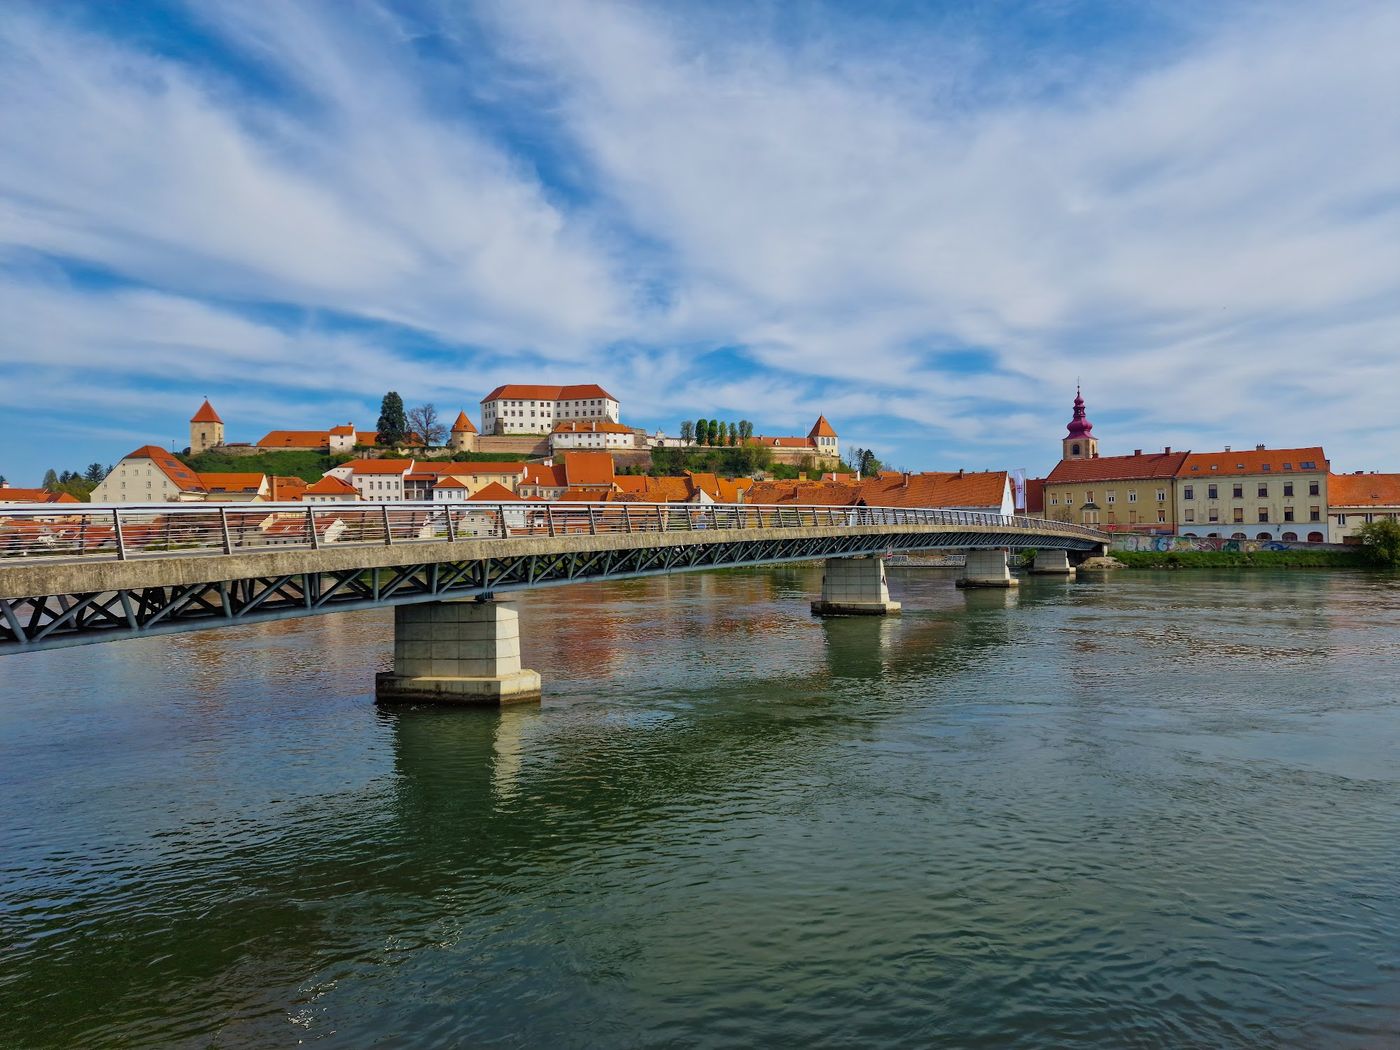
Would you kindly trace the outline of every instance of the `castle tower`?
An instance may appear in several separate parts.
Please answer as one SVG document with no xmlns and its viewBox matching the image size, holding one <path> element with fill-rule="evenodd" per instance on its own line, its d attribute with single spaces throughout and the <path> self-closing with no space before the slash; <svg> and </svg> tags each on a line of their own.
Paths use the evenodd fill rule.
<svg viewBox="0 0 1400 1050">
<path fill-rule="evenodd" d="M 224 444 L 224 423 L 206 397 L 199 409 L 190 419 L 190 451 L 196 454 Z"/>
<path fill-rule="evenodd" d="M 1093 425 L 1086 417 L 1085 404 L 1080 391 L 1077 386 L 1072 419 L 1068 425 L 1066 435 L 1062 442 L 1062 460 L 1079 460 L 1096 458 L 1098 454 L 1098 441 L 1092 434 Z"/>
<path fill-rule="evenodd" d="M 821 414 L 808 435 L 809 442 L 823 455 L 839 460 L 839 447 L 837 435 L 825 416 Z"/>
<path fill-rule="evenodd" d="M 474 452 L 477 448 L 477 440 L 478 432 L 465 412 L 461 410 L 451 429 L 449 440 L 449 446 L 453 451 Z"/>
</svg>

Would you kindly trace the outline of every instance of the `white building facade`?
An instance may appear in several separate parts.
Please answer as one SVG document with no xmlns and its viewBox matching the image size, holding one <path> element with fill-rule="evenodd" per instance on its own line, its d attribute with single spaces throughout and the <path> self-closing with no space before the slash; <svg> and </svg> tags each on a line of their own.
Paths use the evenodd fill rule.
<svg viewBox="0 0 1400 1050">
<path fill-rule="evenodd" d="M 550 434 L 558 423 L 574 420 L 619 423 L 620 407 L 618 401 L 596 384 L 557 386 L 522 384 L 505 384 L 496 388 L 482 400 L 482 433 L 490 435 L 519 434 Z"/>
</svg>

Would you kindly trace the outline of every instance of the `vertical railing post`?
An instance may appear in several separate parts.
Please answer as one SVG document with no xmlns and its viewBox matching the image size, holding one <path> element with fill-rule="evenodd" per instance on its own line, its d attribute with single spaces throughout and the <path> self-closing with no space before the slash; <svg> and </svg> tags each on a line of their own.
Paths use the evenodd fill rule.
<svg viewBox="0 0 1400 1050">
<path fill-rule="evenodd" d="M 552 509 L 552 504 L 546 504 L 546 519 L 548 534 L 551 537 L 555 537 L 556 533 Z"/>
<path fill-rule="evenodd" d="M 632 531 L 629 507 L 624 503 L 622 507 L 624 527 L 625 531 L 630 534 Z"/>
<path fill-rule="evenodd" d="M 446 517 L 446 527 L 447 537 L 449 542 L 455 542 L 456 538 L 453 509 L 450 503 L 444 510 Z"/>
<path fill-rule="evenodd" d="M 390 518 L 389 509 L 386 501 L 382 506 L 382 517 L 385 536 L 385 545 L 392 545 L 392 528 Z"/>
<path fill-rule="evenodd" d="M 712 504 L 709 508 L 709 513 L 711 528 L 715 530 L 719 528 L 717 513 L 717 508 Z"/>
<path fill-rule="evenodd" d="M 223 549 L 225 554 L 232 554 L 232 544 L 227 515 L 227 508 L 220 507 L 219 512 Z"/>
<path fill-rule="evenodd" d="M 112 512 L 114 528 L 114 535 L 117 554 L 119 560 L 126 560 L 126 551 L 121 529 L 120 511 L 114 508 Z"/>
<path fill-rule="evenodd" d="M 589 523 L 589 531 L 591 535 L 597 535 L 597 528 L 594 507 L 590 502 L 587 507 Z"/>
<path fill-rule="evenodd" d="M 320 549 L 320 544 L 316 528 L 315 512 L 314 505 L 308 505 L 307 512 L 307 522 L 309 531 L 310 545 L 313 550 Z"/>
<path fill-rule="evenodd" d="M 501 538 L 508 538 L 507 525 L 504 510 L 504 504 L 498 504 L 497 509 L 497 513 Z"/>
</svg>

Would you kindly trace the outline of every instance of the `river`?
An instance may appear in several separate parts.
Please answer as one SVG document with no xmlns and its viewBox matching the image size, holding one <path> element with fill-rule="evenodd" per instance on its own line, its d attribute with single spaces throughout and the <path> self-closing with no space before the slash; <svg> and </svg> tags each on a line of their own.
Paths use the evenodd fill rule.
<svg viewBox="0 0 1400 1050">
<path fill-rule="evenodd" d="M 819 621 L 807 615 L 819 566 L 693 574 L 535 592 L 519 599 L 526 664 L 544 675 L 544 703 L 499 711 L 376 710 L 371 679 L 390 661 L 392 614 L 383 610 L 6 657 L 0 673 L 0 1047 L 480 1046 L 521 1047 L 1388 1047 L 1400 1039 L 1400 579 L 1335 572 L 1121 572 L 1103 580 L 1027 580 L 1018 592 L 957 592 L 946 569 L 891 570 L 902 617 Z"/>
</svg>

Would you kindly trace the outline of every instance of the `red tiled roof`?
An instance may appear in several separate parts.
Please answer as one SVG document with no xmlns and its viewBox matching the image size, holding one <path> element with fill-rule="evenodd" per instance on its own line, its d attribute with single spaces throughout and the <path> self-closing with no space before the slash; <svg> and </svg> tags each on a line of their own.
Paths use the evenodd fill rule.
<svg viewBox="0 0 1400 1050">
<path fill-rule="evenodd" d="M 586 486 L 603 486 L 611 488 L 615 478 L 614 462 L 611 454 L 606 452 L 586 451 L 572 451 L 564 454 L 565 475 L 569 487 Z"/>
<path fill-rule="evenodd" d="M 149 459 L 165 474 L 174 485 L 182 491 L 193 492 L 203 491 L 196 474 L 167 451 L 158 446 L 148 445 L 138 449 L 127 455 L 124 459 Z"/>
<path fill-rule="evenodd" d="M 465 412 L 460 410 L 458 415 L 451 428 L 451 433 L 476 433 L 477 430 Z"/>
<path fill-rule="evenodd" d="M 811 438 L 792 436 L 769 437 L 765 436 L 756 436 L 749 439 L 744 443 L 779 448 L 808 448 L 813 447 Z"/>
<path fill-rule="evenodd" d="M 555 498 L 561 502 L 588 502 L 611 501 L 615 494 L 612 490 L 603 490 L 584 488 L 569 488 Z"/>
<path fill-rule="evenodd" d="M 459 477 L 454 475 L 439 476 L 434 485 L 434 489 L 466 489 L 470 487 L 468 483 L 464 481 Z"/>
<path fill-rule="evenodd" d="M 471 496 L 467 497 L 468 501 L 495 502 L 503 502 L 507 501 L 518 502 L 522 498 L 498 482 L 491 482 Z"/>
<path fill-rule="evenodd" d="M 0 488 L 0 503 L 76 503 L 81 502 L 69 493 L 54 493 L 42 488 L 19 488 L 7 486 Z"/>
<path fill-rule="evenodd" d="M 210 492 L 258 492 L 267 478 L 264 474 L 253 472 L 200 472 L 197 476 L 206 490 Z"/>
<path fill-rule="evenodd" d="M 1190 478 L 1213 476 L 1251 475 L 1266 473 L 1282 473 L 1328 471 L 1329 464 L 1321 447 L 1284 449 L 1257 449 L 1223 452 L 1189 454 L 1176 476 Z M 1302 467 L 1304 462 L 1311 463 L 1312 467 Z"/>
<path fill-rule="evenodd" d="M 269 499 L 273 502 L 286 502 L 298 500 L 308 486 L 308 482 L 300 477 L 288 476 L 269 476 Z"/>
<path fill-rule="evenodd" d="M 346 424 L 333 427 L 327 432 L 331 435 L 340 436 L 357 435 L 358 433 L 352 424 Z"/>
<path fill-rule="evenodd" d="M 597 384 L 566 385 L 562 386 L 529 384 L 503 384 L 494 389 L 482 400 L 482 404 L 501 399 L 528 400 L 548 400 L 552 401 L 594 399 L 617 400 Z"/>
<path fill-rule="evenodd" d="M 809 433 L 807 438 L 814 439 L 817 437 L 825 437 L 836 438 L 837 434 L 826 419 L 824 415 L 819 415 L 818 420 Z"/>
<path fill-rule="evenodd" d="M 776 480 L 755 483 L 748 489 L 744 500 L 746 504 L 763 505 L 841 506 L 855 505 L 861 499 L 859 490 L 854 484 L 812 481 Z"/>
<path fill-rule="evenodd" d="M 316 482 L 307 486 L 303 491 L 303 495 L 319 495 L 352 496 L 356 494 L 354 487 L 347 482 L 334 475 L 327 475 Z"/>
<path fill-rule="evenodd" d="M 259 447 L 268 448 L 298 448 L 317 449 L 327 447 L 329 443 L 327 431 L 274 430 L 269 432 L 255 444 Z"/>
<path fill-rule="evenodd" d="M 201 406 L 191 418 L 190 422 L 213 423 L 217 423 L 222 424 L 222 420 L 212 406 L 207 398 L 203 402 Z"/>
<path fill-rule="evenodd" d="M 1355 474 L 1329 475 L 1327 483 L 1328 503 L 1329 507 L 1400 507 L 1400 474 L 1376 474 Z"/>
<path fill-rule="evenodd" d="M 347 467 L 355 474 L 375 475 L 388 474 L 408 474 L 414 467 L 414 461 L 406 459 L 355 459 L 339 465 L 336 469 Z"/>
<path fill-rule="evenodd" d="M 564 466 L 560 464 L 548 465 L 541 463 L 526 464 L 526 474 L 520 485 L 527 486 L 554 488 L 565 488 L 568 484 Z"/>
<path fill-rule="evenodd" d="M 984 508 L 993 512 L 1000 511 L 1009 476 L 1006 471 L 961 472 L 927 472 L 915 474 L 882 474 L 878 477 L 864 479 L 856 485 L 863 501 L 870 506 L 911 507 L 955 507 Z"/>
<path fill-rule="evenodd" d="M 1138 480 L 1169 479 L 1175 477 L 1188 456 L 1188 452 L 1154 453 L 1101 457 L 1082 460 L 1063 460 L 1056 464 L 1046 479 L 1047 484 L 1081 483 L 1114 480 Z"/>
</svg>

